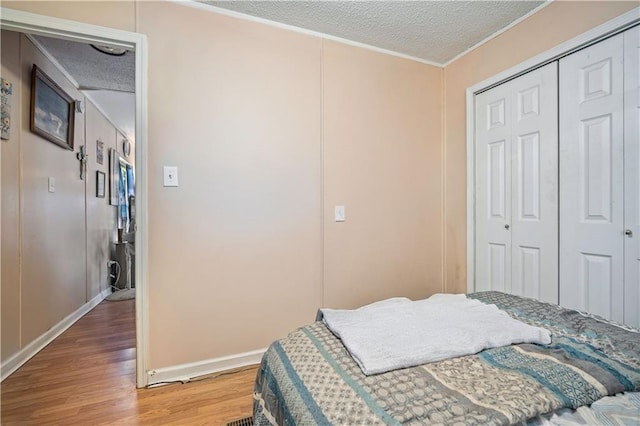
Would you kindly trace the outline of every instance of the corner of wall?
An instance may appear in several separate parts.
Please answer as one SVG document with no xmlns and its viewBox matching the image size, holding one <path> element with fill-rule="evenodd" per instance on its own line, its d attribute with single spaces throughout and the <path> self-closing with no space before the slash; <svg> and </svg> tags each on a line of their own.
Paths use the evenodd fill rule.
<svg viewBox="0 0 640 426">
<path fill-rule="evenodd" d="M 441 130 L 442 162 L 442 192 L 441 196 L 442 210 L 442 234 L 441 238 L 442 262 L 442 292 L 445 293 L 448 291 L 447 280 L 447 246 L 446 242 L 447 216 L 447 156 L 446 129 L 446 67 L 441 67 Z"/>
</svg>

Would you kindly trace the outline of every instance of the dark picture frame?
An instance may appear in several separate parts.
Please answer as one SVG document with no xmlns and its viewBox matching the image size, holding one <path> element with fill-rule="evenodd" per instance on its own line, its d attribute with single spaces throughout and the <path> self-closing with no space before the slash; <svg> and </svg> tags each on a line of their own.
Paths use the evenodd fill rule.
<svg viewBox="0 0 640 426">
<path fill-rule="evenodd" d="M 105 198 L 106 190 L 106 175 L 104 172 L 100 171 L 96 171 L 96 197 L 101 198 Z"/>
<path fill-rule="evenodd" d="M 55 144 L 65 149 L 74 150 L 75 103 L 74 99 L 70 96 L 34 63 L 32 70 L 30 116 L 30 130 L 34 133 Z"/>
</svg>

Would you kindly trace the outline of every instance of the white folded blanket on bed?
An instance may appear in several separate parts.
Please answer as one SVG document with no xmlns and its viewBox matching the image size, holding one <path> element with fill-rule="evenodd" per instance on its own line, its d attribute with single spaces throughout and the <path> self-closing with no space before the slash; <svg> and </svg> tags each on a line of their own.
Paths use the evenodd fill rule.
<svg viewBox="0 0 640 426">
<path fill-rule="evenodd" d="M 414 301 L 404 298 L 394 298 L 371 304 L 355 310 L 322 309 L 323 321 L 332 332 L 337 335 L 365 374 L 370 375 L 476 353 L 484 349 L 506 346 L 518 343 L 530 343 L 549 344 L 551 340 L 549 331 L 542 328 L 530 326 L 513 318 L 493 305 L 488 305 L 460 294 L 437 294 L 427 299 Z"/>
</svg>

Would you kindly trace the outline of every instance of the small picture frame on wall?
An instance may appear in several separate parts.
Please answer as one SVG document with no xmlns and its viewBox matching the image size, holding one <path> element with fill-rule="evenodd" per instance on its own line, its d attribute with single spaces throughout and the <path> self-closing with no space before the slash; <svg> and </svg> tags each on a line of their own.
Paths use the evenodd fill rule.
<svg viewBox="0 0 640 426">
<path fill-rule="evenodd" d="M 100 171 L 96 171 L 96 197 L 101 198 L 105 198 L 106 190 L 106 175 L 105 173 Z"/>
<path fill-rule="evenodd" d="M 12 100 L 13 84 L 9 81 L 1 77 L 0 96 L 1 120 L 1 127 L 0 138 L 4 140 L 10 140 L 11 120 L 11 106 Z"/>
<path fill-rule="evenodd" d="M 30 116 L 30 131 L 68 150 L 74 150 L 74 132 L 75 102 L 67 93 L 38 67 L 34 64 L 32 70 Z"/>
<path fill-rule="evenodd" d="M 96 142 L 96 160 L 98 164 L 102 165 L 104 161 L 104 142 L 100 139 L 99 138 Z"/>
</svg>

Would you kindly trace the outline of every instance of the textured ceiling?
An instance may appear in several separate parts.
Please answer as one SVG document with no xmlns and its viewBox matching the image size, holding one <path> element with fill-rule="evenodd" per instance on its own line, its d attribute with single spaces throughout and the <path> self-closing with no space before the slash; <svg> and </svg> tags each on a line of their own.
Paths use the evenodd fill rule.
<svg viewBox="0 0 640 426">
<path fill-rule="evenodd" d="M 198 0 L 198 2 L 273 21 L 306 29 L 392 51 L 439 64 L 445 63 L 544 3 L 544 1 L 212 1 Z"/>
<path fill-rule="evenodd" d="M 101 53 L 87 44 L 58 39 L 39 36 L 35 36 L 36 41 L 41 44 L 77 82 L 81 89 L 103 89 L 128 92 L 135 92 L 135 53 L 130 51 L 122 56 L 114 56 Z"/>
</svg>

